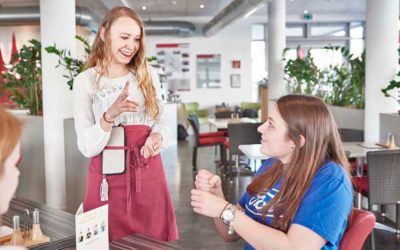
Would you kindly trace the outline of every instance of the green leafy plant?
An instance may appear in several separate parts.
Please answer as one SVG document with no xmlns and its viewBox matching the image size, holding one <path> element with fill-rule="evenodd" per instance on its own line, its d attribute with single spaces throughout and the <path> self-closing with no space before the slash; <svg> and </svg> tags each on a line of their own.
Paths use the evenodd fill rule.
<svg viewBox="0 0 400 250">
<path fill-rule="evenodd" d="M 363 109 L 365 105 L 365 51 L 362 52 L 361 56 L 357 57 L 352 54 L 347 48 L 338 46 L 334 47 L 330 46 L 324 48 L 326 49 L 340 52 L 345 62 L 340 65 L 329 65 L 327 73 L 327 84 L 331 86 L 332 90 L 327 98 L 327 102 L 333 105 Z"/>
<path fill-rule="evenodd" d="M 41 43 L 38 41 L 33 39 L 29 41 L 29 45 L 24 45 L 19 52 L 13 59 L 11 68 L 7 69 L 3 74 L 3 83 L 0 87 L 0 93 L 2 96 L 6 90 L 10 91 L 11 93 L 10 99 L 16 103 L 21 109 L 29 109 L 30 115 L 38 115 L 42 114 L 42 99 L 41 54 Z"/>
<path fill-rule="evenodd" d="M 287 90 L 291 93 L 305 94 L 314 95 L 318 95 L 318 88 L 321 78 L 321 72 L 315 64 L 310 52 L 302 59 L 299 55 L 300 46 L 297 49 L 297 55 L 296 59 L 292 59 L 284 60 L 286 63 L 284 69 L 286 76 L 285 78 L 287 82 Z M 287 52 L 286 48 L 283 55 Z"/>
<path fill-rule="evenodd" d="M 386 88 L 381 89 L 382 93 L 386 96 L 384 97 L 390 97 L 394 98 L 400 105 L 400 71 L 398 71 L 396 75 L 395 79 L 391 80 L 387 86 L 386 87 Z M 397 90 L 397 95 L 390 94 L 389 92 L 393 90 Z M 397 51 L 399 56 L 398 63 L 400 66 L 400 47 Z"/>
<path fill-rule="evenodd" d="M 326 68 L 320 69 L 316 66 L 309 50 L 305 57 L 300 57 L 299 46 L 297 49 L 298 53 L 296 59 L 284 59 L 285 64 L 284 71 L 286 75 L 287 87 L 289 93 L 308 94 L 321 97 L 326 103 L 334 105 L 355 108 L 364 108 L 365 74 L 365 52 L 359 57 L 355 57 L 347 48 L 341 47 L 329 47 L 324 49 L 335 51 L 339 51 L 342 55 L 345 61 L 342 65 L 330 65 Z M 286 51 L 285 49 L 284 56 Z"/>
<path fill-rule="evenodd" d="M 63 49 L 58 49 L 55 44 L 54 46 L 49 46 L 45 48 L 46 52 L 57 55 L 59 58 L 57 67 L 61 66 L 65 68 L 68 72 L 69 73 L 62 76 L 68 79 L 67 83 L 71 91 L 73 88 L 73 82 L 75 78 L 79 73 L 83 71 L 85 63 L 85 61 L 80 59 L 73 58 L 71 57 L 71 53 L 69 50 Z M 80 36 L 75 36 L 75 38 L 79 41 L 83 43 L 86 55 L 86 56 L 90 53 L 91 49 L 90 45 L 86 39 Z"/>
</svg>

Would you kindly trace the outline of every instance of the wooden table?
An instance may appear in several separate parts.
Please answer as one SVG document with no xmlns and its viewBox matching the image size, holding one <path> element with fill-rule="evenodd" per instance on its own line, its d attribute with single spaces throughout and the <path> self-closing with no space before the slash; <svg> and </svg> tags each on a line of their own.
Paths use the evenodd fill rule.
<svg viewBox="0 0 400 250">
<path fill-rule="evenodd" d="M 11 201 L 9 210 L 6 214 L 2 216 L 2 220 L 3 224 L 12 227 L 12 216 L 16 215 L 20 215 L 21 219 L 21 228 L 23 227 L 24 209 L 26 208 L 31 211 L 35 208 L 40 209 L 40 214 L 41 230 L 45 235 L 50 237 L 50 242 L 30 248 L 31 249 L 49 250 L 56 249 L 75 249 L 75 219 L 74 215 L 58 209 L 32 201 L 26 200 L 27 199 L 16 198 Z M 183 249 L 173 242 L 165 242 L 152 239 L 141 235 L 135 234 L 136 235 L 131 235 L 117 241 L 110 242 L 110 249 L 134 249 L 159 250 L 164 249 L 168 250 L 179 249 Z"/>
</svg>

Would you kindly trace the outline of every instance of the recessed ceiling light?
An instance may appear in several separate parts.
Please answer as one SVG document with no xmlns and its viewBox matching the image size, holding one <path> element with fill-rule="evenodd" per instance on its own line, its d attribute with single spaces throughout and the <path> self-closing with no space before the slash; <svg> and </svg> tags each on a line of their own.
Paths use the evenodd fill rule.
<svg viewBox="0 0 400 250">
<path fill-rule="evenodd" d="M 177 3 L 177 1 L 171 1 L 172 6 L 173 5 L 176 5 Z"/>
<path fill-rule="evenodd" d="M 148 8 L 146 6 L 142 6 L 142 10 L 146 10 Z"/>
<path fill-rule="evenodd" d="M 201 10 L 202 9 L 205 7 L 202 3 L 200 6 Z"/>
</svg>

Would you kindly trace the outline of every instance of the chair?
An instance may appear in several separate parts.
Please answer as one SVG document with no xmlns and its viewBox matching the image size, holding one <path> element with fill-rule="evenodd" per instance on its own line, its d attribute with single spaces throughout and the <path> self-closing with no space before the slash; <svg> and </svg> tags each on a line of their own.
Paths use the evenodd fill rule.
<svg viewBox="0 0 400 250">
<path fill-rule="evenodd" d="M 199 130 L 200 127 L 198 119 L 196 115 L 195 114 L 191 114 L 188 118 L 189 123 L 192 127 L 194 133 L 195 139 L 192 162 L 193 168 L 193 175 L 194 177 L 197 172 L 197 152 L 199 147 L 220 146 L 221 158 L 223 162 L 225 158 L 224 152 L 224 148 L 223 145 L 226 140 L 226 138 L 223 131 L 218 132 L 204 133 L 200 133 Z"/>
<path fill-rule="evenodd" d="M 239 156 L 244 154 L 238 148 L 239 145 L 254 144 L 259 144 L 261 140 L 261 134 L 256 129 L 263 123 L 228 123 L 228 131 L 229 143 L 225 143 L 225 147 L 229 148 L 229 165 L 231 164 L 233 155 L 236 155 L 235 165 L 238 170 L 239 167 Z"/>
<path fill-rule="evenodd" d="M 343 142 L 363 142 L 364 140 L 364 132 L 363 130 L 351 129 L 339 128 L 338 131 Z"/>
<path fill-rule="evenodd" d="M 339 128 L 338 131 L 343 142 L 363 142 L 364 140 L 364 132 L 363 130 L 351 129 Z M 350 168 L 351 168 L 353 173 L 356 173 L 357 171 L 357 165 L 355 159 L 352 159 L 348 157 L 349 159 Z M 364 172 L 367 172 L 368 170 L 368 165 L 364 163 L 362 168 Z"/>
<path fill-rule="evenodd" d="M 183 106 L 186 116 L 187 119 L 189 115 L 193 114 L 197 115 L 198 119 L 200 124 L 204 124 L 207 123 L 208 111 L 207 109 L 199 109 L 199 105 L 198 102 L 192 102 L 188 103 L 183 103 Z"/>
<path fill-rule="evenodd" d="M 384 205 L 389 204 L 396 204 L 396 221 L 394 229 L 385 225 L 381 225 L 377 228 L 400 234 L 400 188 L 400 169 L 399 165 L 400 161 L 400 150 L 382 150 L 380 151 L 375 151 L 367 152 L 368 172 L 368 176 L 354 178 L 353 184 L 358 195 L 362 195 L 368 197 L 368 209 L 371 210 L 373 205 L 382 205 L 382 211 L 384 211 Z M 374 249 L 374 233 L 371 234 L 371 244 Z"/>
<path fill-rule="evenodd" d="M 348 222 L 348 227 L 341 240 L 339 250 L 350 250 L 361 249 L 365 241 L 374 228 L 375 223 L 376 219 L 373 213 L 355 208 L 353 208 L 350 215 Z"/>
</svg>

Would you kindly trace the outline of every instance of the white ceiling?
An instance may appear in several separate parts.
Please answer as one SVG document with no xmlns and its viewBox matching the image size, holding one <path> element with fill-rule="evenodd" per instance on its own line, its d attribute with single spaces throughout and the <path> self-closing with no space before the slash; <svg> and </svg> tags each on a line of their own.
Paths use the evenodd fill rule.
<svg viewBox="0 0 400 250">
<path fill-rule="evenodd" d="M 77 4 L 89 7 L 90 10 L 95 11 L 98 16 L 102 16 L 109 9 L 116 6 L 126 5 L 136 10 L 143 18 L 184 17 L 213 17 L 233 0 L 76 0 Z M 287 4 L 287 13 L 293 15 L 301 15 L 305 9 L 311 13 L 319 15 L 330 14 L 328 15 L 343 14 L 361 14 L 365 12 L 366 0 L 286 0 Z M 40 0 L 0 0 L 0 5 L 5 7 L 12 6 L 28 6 L 39 5 Z M 267 12 L 266 5 L 257 11 L 254 15 L 265 15 Z M 142 6 L 146 6 L 146 10 L 142 10 Z M 199 8 L 202 3 L 205 8 Z"/>
<path fill-rule="evenodd" d="M 182 17 L 192 16 L 197 17 L 201 16 L 210 17 L 214 16 L 231 2 L 233 0 L 97 0 L 102 2 L 109 8 L 122 5 L 126 5 L 134 9 L 144 17 Z M 286 0 L 287 4 L 287 14 L 300 15 L 306 10 L 314 14 L 327 14 L 331 15 L 340 14 L 365 13 L 365 8 L 366 0 Z M 265 15 L 267 12 L 267 5 L 265 5 L 261 8 L 253 15 Z M 142 10 L 142 6 L 146 6 L 146 10 Z M 202 3 L 204 8 L 199 8 Z"/>
</svg>

